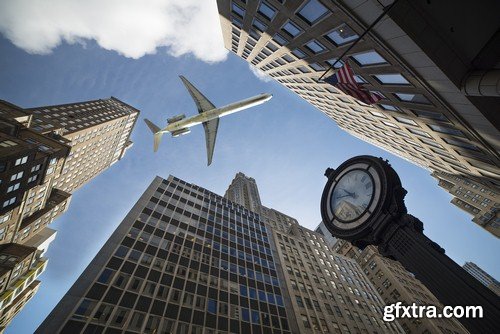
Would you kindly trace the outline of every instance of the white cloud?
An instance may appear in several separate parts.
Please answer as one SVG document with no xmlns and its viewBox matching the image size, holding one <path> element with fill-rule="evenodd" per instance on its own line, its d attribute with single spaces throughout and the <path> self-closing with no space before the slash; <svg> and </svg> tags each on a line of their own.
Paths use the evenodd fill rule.
<svg viewBox="0 0 500 334">
<path fill-rule="evenodd" d="M 265 82 L 269 82 L 273 79 L 271 77 L 261 70 L 257 68 L 251 64 L 249 64 L 249 67 L 251 71 L 256 77 Z"/>
<path fill-rule="evenodd" d="M 222 61 L 226 58 L 227 52 L 224 47 L 217 8 L 215 0 L 43 0 L 0 0 L 0 32 L 20 48 L 32 54 L 48 54 L 64 41 L 68 43 L 81 43 L 87 40 L 95 40 L 102 48 L 115 51 L 129 58 L 139 58 L 147 54 L 155 53 L 158 47 L 166 47 L 168 53 L 176 57 L 187 54 L 192 54 L 203 61 L 212 62 Z"/>
</svg>

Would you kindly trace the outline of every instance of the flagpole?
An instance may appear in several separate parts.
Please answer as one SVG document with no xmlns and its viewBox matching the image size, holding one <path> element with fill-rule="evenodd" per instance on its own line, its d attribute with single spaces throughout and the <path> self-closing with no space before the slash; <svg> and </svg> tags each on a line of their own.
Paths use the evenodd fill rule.
<svg viewBox="0 0 500 334">
<path fill-rule="evenodd" d="M 388 6 L 384 8 L 384 10 L 370 26 L 364 31 L 360 37 L 356 40 L 345 50 L 341 56 L 337 58 L 335 62 L 319 77 L 317 81 L 320 82 L 325 75 L 339 62 L 342 60 L 342 59 L 366 34 L 381 20 L 399 0 L 394 0 L 393 3 Z"/>
</svg>

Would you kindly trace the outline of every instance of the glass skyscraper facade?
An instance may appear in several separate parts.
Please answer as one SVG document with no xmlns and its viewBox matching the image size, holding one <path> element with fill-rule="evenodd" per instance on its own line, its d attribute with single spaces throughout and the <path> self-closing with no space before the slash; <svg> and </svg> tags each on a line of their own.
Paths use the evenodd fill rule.
<svg viewBox="0 0 500 334">
<path fill-rule="evenodd" d="M 211 192 L 171 176 L 166 180 L 156 177 L 137 203 L 74 285 L 39 328 L 37 333 L 123 333 L 217 333 L 222 332 L 257 333 L 291 333 L 281 285 L 277 270 L 268 229 L 258 215 Z"/>
</svg>

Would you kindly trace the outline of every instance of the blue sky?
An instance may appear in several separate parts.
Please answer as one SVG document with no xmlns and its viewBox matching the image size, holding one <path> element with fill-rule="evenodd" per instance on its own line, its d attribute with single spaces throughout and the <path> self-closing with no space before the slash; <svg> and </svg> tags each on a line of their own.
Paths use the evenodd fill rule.
<svg viewBox="0 0 500 334">
<path fill-rule="evenodd" d="M 473 224 L 470 217 L 449 203 L 451 197 L 437 186 L 437 182 L 424 170 L 343 132 L 326 116 L 277 82 L 264 82 L 253 74 L 245 61 L 230 53 L 224 61 L 207 63 L 190 51 L 173 53 L 171 46 L 159 46 L 156 53 L 134 57 L 121 51 L 107 50 L 92 40 L 71 44 L 52 45 L 52 53 L 40 55 L 27 53 L 2 37 L 0 41 L 0 98 L 23 107 L 30 107 L 75 102 L 114 96 L 142 111 L 132 136 L 134 144 L 123 159 L 74 194 L 69 210 L 52 225 L 59 233 L 47 252 L 49 267 L 40 278 L 42 285 L 38 293 L 13 321 L 6 333 L 32 333 L 78 277 L 151 181 L 155 175 L 166 177 L 170 174 L 199 185 L 223 195 L 235 173 L 240 171 L 256 179 L 263 203 L 298 219 L 302 225 L 314 229 L 320 221 L 319 202 L 326 179 L 323 174 L 326 167 L 335 167 L 352 156 L 366 154 L 387 158 L 399 174 L 408 193 L 406 200 L 408 211 L 424 221 L 425 234 L 445 248 L 448 255 L 461 265 L 466 261 L 473 261 L 494 276 L 499 277 L 500 269 L 494 255 L 499 253 L 498 241 L 491 235 Z M 192 115 L 197 112 L 194 104 L 178 77 L 182 73 L 216 105 L 222 105 L 264 92 L 274 94 L 273 99 L 265 104 L 221 119 L 212 166 L 207 167 L 204 134 L 201 126 L 193 128 L 191 134 L 175 139 L 165 135 L 158 154 L 152 153 L 152 136 L 142 120 L 146 117 L 162 126 L 168 117 L 182 113 Z"/>
</svg>

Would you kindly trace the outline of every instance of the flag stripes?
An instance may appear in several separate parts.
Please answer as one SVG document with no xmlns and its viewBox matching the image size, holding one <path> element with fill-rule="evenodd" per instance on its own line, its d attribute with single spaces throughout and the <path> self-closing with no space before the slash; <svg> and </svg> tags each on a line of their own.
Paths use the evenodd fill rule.
<svg viewBox="0 0 500 334">
<path fill-rule="evenodd" d="M 347 62 L 332 75 L 324 79 L 324 81 L 331 84 L 346 94 L 351 96 L 367 104 L 372 104 L 377 102 L 383 98 L 383 97 L 378 94 L 369 91 L 361 85 L 357 83 L 354 77 L 354 73 Z"/>
</svg>

